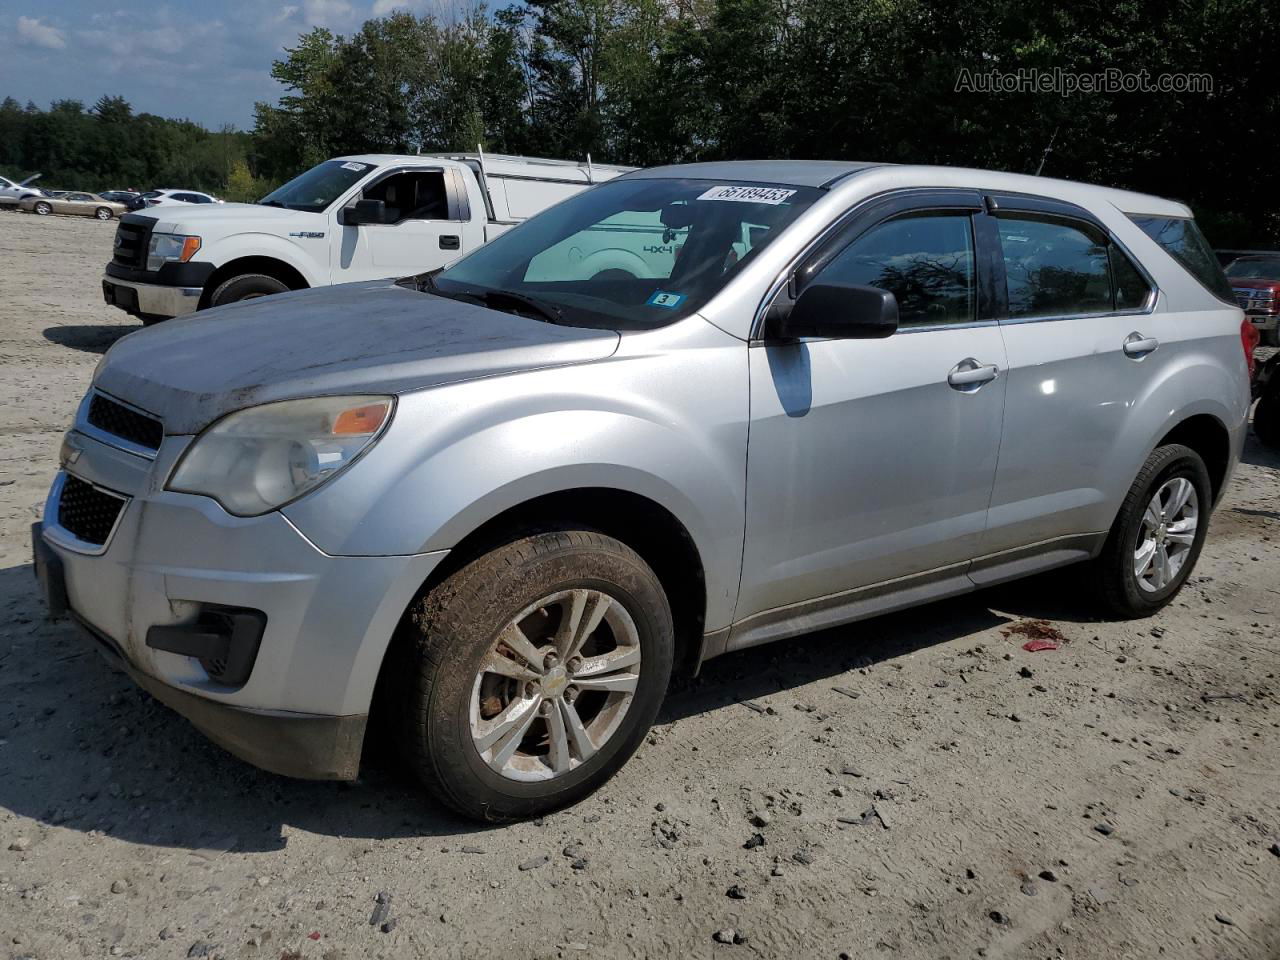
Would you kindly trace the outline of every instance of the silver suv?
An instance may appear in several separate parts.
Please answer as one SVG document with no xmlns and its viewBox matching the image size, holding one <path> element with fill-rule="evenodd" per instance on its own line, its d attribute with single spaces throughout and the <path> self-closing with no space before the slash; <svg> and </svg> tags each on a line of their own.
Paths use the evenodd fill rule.
<svg viewBox="0 0 1280 960">
<path fill-rule="evenodd" d="M 1177 202 L 1092 186 L 976 170 L 820 162 L 741 162 L 668 167 L 632 173 L 566 200 L 436 274 L 293 293 L 226 307 L 122 338 L 103 359 L 68 437 L 35 541 L 37 569 L 53 612 L 72 615 L 136 681 L 236 755 L 283 775 L 354 778 L 372 707 L 421 780 L 457 811 L 494 821 L 529 816 L 579 799 L 611 776 L 644 739 L 674 672 L 690 673 L 710 657 L 1080 562 L 1098 600 L 1113 616 L 1145 616 L 1169 602 L 1189 576 L 1244 439 L 1249 392 L 1240 310 L 1187 208 Z"/>
</svg>

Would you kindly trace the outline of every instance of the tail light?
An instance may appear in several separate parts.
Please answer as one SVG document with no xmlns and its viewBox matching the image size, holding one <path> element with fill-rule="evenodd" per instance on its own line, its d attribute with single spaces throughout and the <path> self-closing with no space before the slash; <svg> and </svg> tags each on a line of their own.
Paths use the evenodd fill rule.
<svg viewBox="0 0 1280 960">
<path fill-rule="evenodd" d="M 1247 317 L 1242 320 L 1240 335 L 1246 361 L 1247 370 L 1251 381 L 1253 376 L 1255 367 L 1254 352 L 1260 341 L 1260 334 L 1251 321 Z"/>
</svg>

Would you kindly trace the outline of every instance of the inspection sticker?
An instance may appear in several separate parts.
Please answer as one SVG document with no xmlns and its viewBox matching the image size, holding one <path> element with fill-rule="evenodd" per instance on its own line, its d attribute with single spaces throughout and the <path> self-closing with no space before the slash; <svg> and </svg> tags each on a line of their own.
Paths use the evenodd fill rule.
<svg viewBox="0 0 1280 960">
<path fill-rule="evenodd" d="M 687 297 L 681 294 L 662 291 L 655 291 L 646 302 L 649 305 L 667 308 L 677 308 Z"/>
<path fill-rule="evenodd" d="M 349 170 L 357 172 L 361 172 L 366 169 L 366 165 L 358 162 L 346 162 L 342 164 L 342 169 Z"/>
<path fill-rule="evenodd" d="M 768 187 L 723 185 L 710 188 L 696 198 L 700 200 L 709 200 L 760 203 L 775 205 L 782 204 L 797 192 L 797 190 Z"/>
</svg>

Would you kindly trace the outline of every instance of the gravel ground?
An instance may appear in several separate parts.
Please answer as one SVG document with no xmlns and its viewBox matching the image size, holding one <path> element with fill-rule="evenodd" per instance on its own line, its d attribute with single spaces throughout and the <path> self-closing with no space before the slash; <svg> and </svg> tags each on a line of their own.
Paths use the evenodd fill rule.
<svg viewBox="0 0 1280 960">
<path fill-rule="evenodd" d="M 601 793 L 544 821 L 487 830 L 446 815 L 387 764 L 368 763 L 356 785 L 294 782 L 259 772 L 227 756 L 108 667 L 67 625 L 44 622 L 29 567 L 29 533 L 55 466 L 58 444 L 102 350 L 136 326 L 101 302 L 98 276 L 110 252 L 113 223 L 0 214 L 0 935 L 0 957 L 470 957 L 882 957 L 1280 957 L 1280 640 L 1280 459 L 1251 442 L 1212 529 L 1197 572 L 1177 602 L 1151 621 L 1098 623 L 1065 576 L 1044 578 L 718 660 L 671 698 L 647 745 Z M 1062 633 L 1061 649 L 1028 654 L 1021 643 L 1038 629 Z"/>
</svg>

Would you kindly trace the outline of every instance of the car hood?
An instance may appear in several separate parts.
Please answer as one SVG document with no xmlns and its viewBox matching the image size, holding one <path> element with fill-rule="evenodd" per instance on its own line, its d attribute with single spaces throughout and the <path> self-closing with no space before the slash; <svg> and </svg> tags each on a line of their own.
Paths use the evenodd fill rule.
<svg viewBox="0 0 1280 960">
<path fill-rule="evenodd" d="M 559 326 L 415 291 L 384 280 L 294 292 L 224 306 L 140 330 L 121 339 L 108 352 L 94 378 L 95 387 L 163 418 L 166 434 L 195 434 L 225 413 L 262 403 L 299 397 L 347 394 L 398 394 L 462 380 L 603 359 L 615 352 L 620 336 L 612 331 Z"/>
<path fill-rule="evenodd" d="M 1239 278 L 1227 277 L 1228 281 L 1233 288 L 1250 289 L 1267 289 L 1280 288 L 1280 279 L 1275 279 Z"/>
<path fill-rule="evenodd" d="M 240 203 L 190 204 L 176 203 L 144 207 L 136 212 L 140 215 L 154 219 L 156 223 L 153 229 L 157 232 L 188 233 L 199 234 L 202 229 L 220 230 L 228 228 L 238 233 L 255 229 L 278 230 L 289 224 L 304 224 L 313 230 L 324 230 L 325 219 L 322 215 L 277 207 Z"/>
</svg>

